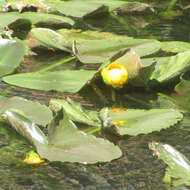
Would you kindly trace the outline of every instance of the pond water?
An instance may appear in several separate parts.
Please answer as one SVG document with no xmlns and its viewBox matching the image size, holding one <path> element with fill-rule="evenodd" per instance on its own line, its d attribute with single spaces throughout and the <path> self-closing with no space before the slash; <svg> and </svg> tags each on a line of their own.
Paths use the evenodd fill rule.
<svg viewBox="0 0 190 190">
<path fill-rule="evenodd" d="M 109 163 L 86 165 L 71 163 L 54 162 L 45 164 L 32 166 L 24 164 L 22 161 L 29 150 L 33 149 L 31 145 L 23 138 L 7 125 L 1 122 L 0 123 L 0 190 L 53 190 L 51 189 L 78 190 L 131 190 L 173 190 L 168 185 L 162 182 L 166 167 L 165 163 L 152 156 L 152 152 L 148 147 L 148 142 L 154 141 L 158 141 L 172 145 L 189 158 L 190 158 L 190 134 L 188 128 L 182 128 L 179 124 L 174 127 L 147 135 L 140 135 L 136 137 L 125 136 L 121 138 L 114 136 L 114 142 L 120 146 L 123 152 L 122 157 Z M 127 16 L 123 17 L 113 15 L 103 19 L 98 23 L 92 20 L 87 23 L 89 24 L 80 23 L 74 27 L 79 28 L 87 29 L 112 32 L 123 35 L 133 36 L 139 38 L 146 38 L 157 39 L 161 41 L 167 41 L 172 40 L 185 41 L 189 42 L 190 38 L 190 17 L 182 15 L 168 19 L 135 16 L 131 17 Z M 9 96 L 21 96 L 28 99 L 37 100 L 43 103 L 48 103 L 51 97 L 56 97 L 63 98 L 69 96 L 73 99 L 78 101 L 82 104 L 90 107 L 93 109 L 100 108 L 105 102 L 99 98 L 98 94 L 93 96 L 94 100 L 90 100 L 88 92 L 83 92 L 84 97 L 79 94 L 71 95 L 52 92 L 44 92 L 11 87 L 1 81 L 0 86 L 0 93 Z M 41 57 L 36 57 L 28 58 L 27 62 L 32 64 L 26 67 L 22 66 L 22 71 L 34 71 L 40 68 L 40 67 L 47 58 Z M 135 103 L 126 98 L 122 100 L 124 105 L 134 107 Z M 49 55 L 52 62 L 56 61 L 65 57 L 60 54 L 60 58 L 53 55 Z M 60 69 L 64 67 L 73 68 L 74 64 L 72 62 L 64 66 L 60 67 Z M 177 190 L 187 189 L 182 186 Z"/>
</svg>

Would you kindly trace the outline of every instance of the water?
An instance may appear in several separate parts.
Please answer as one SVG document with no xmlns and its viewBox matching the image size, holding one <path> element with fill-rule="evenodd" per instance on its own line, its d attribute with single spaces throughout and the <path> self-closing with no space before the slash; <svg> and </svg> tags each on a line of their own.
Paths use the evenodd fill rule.
<svg viewBox="0 0 190 190">
<path fill-rule="evenodd" d="M 122 157 L 109 163 L 87 165 L 68 163 L 55 162 L 34 166 L 26 165 L 21 161 L 25 158 L 25 153 L 32 149 L 32 146 L 23 138 L 7 125 L 0 123 L 0 190 L 50 190 L 54 189 L 75 190 L 116 190 L 166 190 L 170 189 L 167 185 L 162 182 L 166 166 L 163 162 L 152 156 L 152 152 L 148 147 L 148 142 L 154 141 L 158 141 L 169 144 L 174 146 L 190 159 L 190 138 L 189 131 L 180 128 L 180 124 L 165 130 L 147 135 L 140 135 L 136 137 L 125 136 L 120 138 L 116 138 L 115 141 L 121 148 L 123 152 Z M 178 40 L 188 42 L 190 37 L 189 26 L 190 18 L 182 15 L 172 19 L 165 19 L 146 17 L 121 17 L 114 15 L 103 19 L 99 25 L 91 20 L 88 24 L 83 24 L 83 28 L 96 30 L 114 32 L 123 35 L 133 36 L 139 38 L 148 38 L 157 39 L 161 41 Z M 19 95 L 28 99 L 36 100 L 48 104 L 50 98 L 55 97 L 64 98 L 68 96 L 84 105 L 94 108 L 100 108 L 102 104 L 99 100 L 98 95 L 94 95 L 95 100 L 91 101 L 87 94 L 83 97 L 78 94 L 72 95 L 53 92 L 43 92 L 13 87 L 8 94 L 3 91 L 9 86 L 1 82 L 0 88 L 0 92 L 11 96 Z M 24 71 L 34 71 L 40 68 L 40 64 L 35 66 L 35 63 L 21 69 Z M 30 57 L 28 63 L 42 62 L 46 59 Z M 123 99 L 123 101 L 128 101 L 124 104 L 134 107 L 134 102 L 130 102 L 129 100 Z M 69 69 L 74 67 L 72 63 L 67 65 Z M 52 61 L 58 60 L 52 56 Z M 77 24 L 74 28 L 80 28 Z"/>
</svg>

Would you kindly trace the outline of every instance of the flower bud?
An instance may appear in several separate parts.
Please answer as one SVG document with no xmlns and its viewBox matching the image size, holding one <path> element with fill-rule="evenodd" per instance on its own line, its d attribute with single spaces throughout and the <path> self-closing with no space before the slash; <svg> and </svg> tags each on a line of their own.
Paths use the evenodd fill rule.
<svg viewBox="0 0 190 190">
<path fill-rule="evenodd" d="M 113 62 L 106 67 L 101 70 L 101 75 L 104 81 L 107 85 L 110 85 L 115 88 L 122 88 L 123 86 L 127 81 L 128 77 L 128 73 L 125 67 L 116 62 Z"/>
</svg>

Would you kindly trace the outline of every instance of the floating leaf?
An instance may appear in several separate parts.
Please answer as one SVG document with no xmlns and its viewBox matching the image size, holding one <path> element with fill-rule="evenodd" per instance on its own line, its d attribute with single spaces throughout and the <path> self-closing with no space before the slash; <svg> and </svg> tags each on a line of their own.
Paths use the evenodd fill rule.
<svg viewBox="0 0 190 190">
<path fill-rule="evenodd" d="M 112 10 L 122 5 L 123 4 L 125 4 L 126 3 L 122 1 L 118 1 L 110 0 L 109 1 L 103 0 L 104 1 L 96 0 L 91 1 L 85 0 L 73 0 L 71 1 L 65 1 L 64 3 L 61 1 L 46 1 L 45 4 L 46 4 L 53 10 L 59 11 L 61 13 L 65 15 L 79 18 L 88 15 L 89 13 L 94 12 L 94 13 L 99 12 L 100 9 L 101 11 L 102 6 L 107 6 Z"/>
<path fill-rule="evenodd" d="M 20 97 L 16 97 L 8 98 L 0 96 L 0 114 L 4 113 L 7 110 L 11 109 L 15 109 L 20 111 L 24 113 L 31 121 L 32 122 L 45 126 L 50 123 L 50 122 L 53 118 L 52 113 L 50 109 L 44 105 L 39 104 L 41 103 L 30 101 Z"/>
<path fill-rule="evenodd" d="M 80 42 L 76 42 L 75 49 L 76 55 L 81 62 L 86 63 L 101 63 L 106 61 L 119 51 L 128 48 L 130 48 L 136 52 L 139 56 L 144 56 L 149 55 L 156 52 L 160 49 L 160 44 L 161 43 L 156 40 L 136 39 L 131 38 L 124 36 L 123 37 L 119 37 L 115 38 L 98 40 L 88 40 Z"/>
<path fill-rule="evenodd" d="M 78 122 L 83 123 L 94 126 L 101 126 L 101 122 L 98 117 L 98 112 L 87 110 L 78 103 L 71 100 L 72 99 L 67 98 L 67 101 L 62 99 L 51 99 L 50 102 L 50 106 L 53 110 L 57 111 L 63 108 L 65 112 L 66 112 L 70 120 Z"/>
<path fill-rule="evenodd" d="M 162 42 L 161 44 L 161 48 L 163 51 L 177 53 L 179 52 L 190 51 L 190 43 L 186 42 L 178 41 L 171 41 L 169 42 Z"/>
<path fill-rule="evenodd" d="M 158 142 L 153 142 L 149 144 L 150 150 L 151 148 L 154 152 L 154 155 L 157 155 L 159 159 L 162 159 L 168 166 L 167 171 L 165 177 L 174 179 L 173 184 L 175 186 L 177 186 L 181 184 L 185 184 L 189 186 L 190 186 L 190 162 L 186 157 L 171 146 L 167 144 L 157 143 Z"/>
<path fill-rule="evenodd" d="M 16 131 L 25 137 L 33 144 L 36 146 L 42 145 L 43 146 L 47 146 L 48 144 L 48 142 L 46 137 L 44 134 L 36 124 L 32 122 L 23 115 L 17 110 L 9 109 L 4 112 L 3 115 L 2 115 L 5 120 L 9 122 Z"/>
<path fill-rule="evenodd" d="M 62 35 L 61 35 L 57 33 L 53 30 L 45 28 L 35 28 L 31 30 L 31 34 L 38 42 L 46 47 L 50 48 L 54 48 L 62 50 L 67 52 L 71 52 L 71 48 L 70 43 L 66 40 L 68 39 L 63 38 Z"/>
<path fill-rule="evenodd" d="M 0 14 L 0 29 L 2 29 L 12 23 L 19 19 L 26 19 L 30 21 L 33 24 L 37 26 L 47 26 L 45 27 L 52 26 L 69 27 L 71 27 L 74 23 L 74 21 L 72 19 L 62 16 L 52 14 L 35 12 L 27 12 L 23 13 L 13 12 L 10 12 L 6 13 Z"/>
<path fill-rule="evenodd" d="M 46 73 L 25 73 L 8 76 L 3 78 L 3 82 L 4 81 L 10 84 L 26 88 L 47 91 L 54 90 L 62 92 L 69 92 L 74 93 L 79 91 L 87 82 L 89 80 L 92 78 L 96 71 L 88 70 L 65 70 L 63 71 L 52 72 Z"/>
<path fill-rule="evenodd" d="M 15 40 L 0 39 L 0 76 L 4 76 L 5 75 L 13 72 L 15 68 L 17 68 L 22 60 L 23 60 L 24 54 L 25 52 L 23 44 L 19 42 L 13 41 Z"/>
<path fill-rule="evenodd" d="M 122 155 L 121 151 L 118 147 L 106 140 L 102 138 L 98 138 L 94 136 L 87 134 L 77 129 L 77 128 L 72 121 L 68 119 L 69 118 L 64 114 L 64 118 L 60 121 L 57 127 L 53 121 L 51 125 L 49 132 L 49 148 L 46 150 L 42 148 L 38 150 L 41 156 L 46 158 L 51 161 L 67 161 L 72 162 L 87 163 L 106 162 L 118 158 Z"/>
<path fill-rule="evenodd" d="M 68 119 L 65 113 L 63 118 L 59 122 L 57 126 L 57 121 L 53 121 L 49 127 L 48 136 L 48 144 L 47 139 L 38 127 L 33 123 L 25 117 L 12 110 L 5 112 L 3 116 L 15 129 L 33 143 L 36 147 L 38 152 L 42 158 L 45 158 L 51 161 L 73 162 L 77 162 L 86 164 L 90 164 L 100 162 L 106 162 L 120 157 L 122 154 L 121 150 L 115 145 L 107 140 L 90 135 L 87 134 L 79 130 L 72 121 Z"/>
<path fill-rule="evenodd" d="M 160 82 L 161 83 L 167 82 L 173 79 L 186 71 L 190 69 L 190 51 L 185 51 L 187 52 L 179 53 L 174 56 L 161 58 L 157 58 L 157 57 L 151 59 L 157 62 L 155 70 L 152 74 L 151 79 L 154 79 Z"/>
<path fill-rule="evenodd" d="M 183 116 L 179 111 L 172 109 L 152 109 L 148 110 L 134 109 L 129 109 L 125 111 L 113 111 L 105 109 L 101 110 L 101 118 L 103 119 L 104 127 L 108 127 L 112 124 L 112 128 L 114 123 L 116 124 L 114 128 L 118 134 L 123 135 L 130 135 L 135 136 L 141 134 L 146 134 L 150 133 L 154 131 L 159 131 L 163 129 L 167 128 L 175 124 L 183 118 Z M 122 123 L 118 122 L 120 121 L 124 121 Z"/>
</svg>

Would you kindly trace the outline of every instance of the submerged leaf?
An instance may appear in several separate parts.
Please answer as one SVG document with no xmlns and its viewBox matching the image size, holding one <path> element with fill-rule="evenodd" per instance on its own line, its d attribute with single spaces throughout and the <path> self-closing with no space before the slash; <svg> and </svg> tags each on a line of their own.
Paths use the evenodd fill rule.
<svg viewBox="0 0 190 190">
<path fill-rule="evenodd" d="M 19 65 L 20 63 L 23 59 L 25 51 L 24 48 L 23 44 L 19 42 L 13 41 L 15 40 L 0 39 L 0 76 L 3 76 L 13 72 Z"/>
<path fill-rule="evenodd" d="M 54 90 L 62 92 L 69 92 L 74 93 L 79 91 L 87 82 L 89 80 L 92 78 L 96 71 L 88 70 L 65 70 L 63 71 L 52 72 L 46 73 L 25 73 L 8 76 L 3 78 L 3 82 L 4 81 L 10 84 L 26 88 L 47 91 Z"/>
<path fill-rule="evenodd" d="M 68 116 L 70 120 L 78 122 L 83 123 L 94 126 L 101 126 L 101 122 L 99 118 L 98 117 L 98 112 L 88 110 L 83 107 L 78 103 L 71 100 L 72 99 L 67 98 L 67 101 L 62 99 L 51 99 L 50 102 L 50 107 L 57 112 L 58 111 L 63 108 L 66 113 Z"/>
<path fill-rule="evenodd" d="M 11 109 L 15 109 L 20 111 L 24 113 L 32 122 L 45 126 L 50 123 L 50 122 L 53 118 L 51 110 L 48 107 L 37 102 L 30 101 L 20 97 L 14 97 L 10 98 L 2 97 L 0 95 L 0 114 L 4 113 L 7 110 Z"/>
<path fill-rule="evenodd" d="M 150 150 L 151 148 L 154 152 L 154 154 L 158 156 L 158 158 L 163 160 L 168 166 L 167 172 L 166 173 L 167 177 L 174 178 L 174 183 L 173 181 L 174 186 L 180 185 L 181 184 L 185 184 L 189 186 L 190 186 L 190 162 L 186 157 L 171 146 L 167 144 L 157 143 L 158 142 L 153 142 L 149 144 Z"/>
<path fill-rule="evenodd" d="M 104 127 L 113 127 L 119 135 L 130 135 L 135 136 L 141 134 L 146 134 L 150 133 L 154 131 L 159 131 L 163 129 L 167 128 L 175 124 L 183 118 L 183 116 L 179 111 L 172 109 L 153 109 L 149 110 L 133 109 L 128 109 L 125 111 L 115 111 L 103 109 L 100 113 L 104 124 Z M 113 124 L 117 124 L 114 127 Z M 123 121 L 121 122 L 118 121 Z"/>
</svg>

